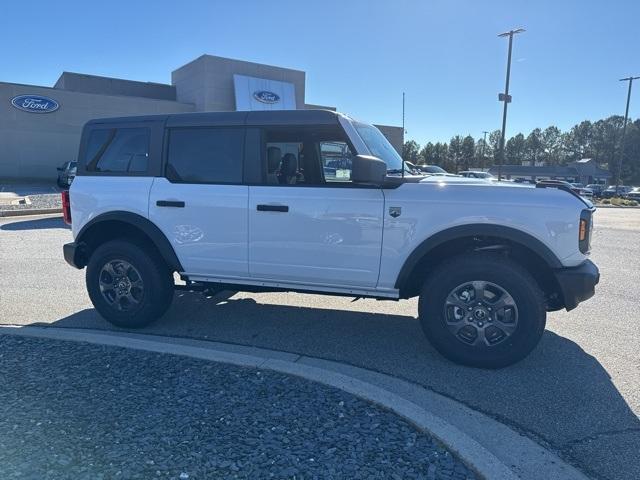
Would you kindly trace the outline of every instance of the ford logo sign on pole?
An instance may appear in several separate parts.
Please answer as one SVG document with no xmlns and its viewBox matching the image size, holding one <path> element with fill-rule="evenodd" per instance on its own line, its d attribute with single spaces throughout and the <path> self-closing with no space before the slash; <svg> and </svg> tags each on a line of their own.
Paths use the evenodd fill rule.
<svg viewBox="0 0 640 480">
<path fill-rule="evenodd" d="M 280 101 L 280 96 L 275 93 L 268 91 L 256 91 L 253 95 L 256 100 L 263 103 L 268 104 L 274 104 Z"/>
<path fill-rule="evenodd" d="M 58 102 L 48 97 L 37 95 L 19 95 L 12 98 L 11 103 L 14 107 L 25 112 L 36 113 L 50 113 L 58 110 L 59 106 Z"/>
</svg>

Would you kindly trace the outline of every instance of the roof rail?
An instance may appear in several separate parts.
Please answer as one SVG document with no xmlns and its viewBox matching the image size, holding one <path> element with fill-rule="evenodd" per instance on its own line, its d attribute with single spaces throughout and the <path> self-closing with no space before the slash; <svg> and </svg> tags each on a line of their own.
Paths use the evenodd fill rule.
<svg viewBox="0 0 640 480">
<path fill-rule="evenodd" d="M 536 188 L 555 188 L 566 191 L 570 193 L 575 195 L 575 192 L 568 186 L 563 182 L 555 180 L 542 180 L 536 183 Z"/>
<path fill-rule="evenodd" d="M 571 187 L 567 186 L 564 182 L 556 180 L 542 180 L 537 182 L 535 186 L 537 188 L 554 188 L 565 191 L 577 198 L 587 205 L 589 205 L 584 198 L 574 191 Z"/>
</svg>

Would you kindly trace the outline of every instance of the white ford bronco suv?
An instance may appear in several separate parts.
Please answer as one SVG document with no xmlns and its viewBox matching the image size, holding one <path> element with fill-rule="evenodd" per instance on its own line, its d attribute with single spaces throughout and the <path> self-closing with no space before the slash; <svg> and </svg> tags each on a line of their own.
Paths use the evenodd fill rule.
<svg viewBox="0 0 640 480">
<path fill-rule="evenodd" d="M 63 196 L 65 220 L 72 225 L 74 242 L 64 245 L 64 257 L 73 267 L 86 268 L 86 288 L 97 311 L 114 325 L 139 328 L 159 318 L 171 305 L 174 290 L 292 291 L 391 300 L 419 297 L 419 318 L 424 332 L 436 349 L 453 362 L 496 369 L 522 359 L 535 347 L 544 331 L 547 311 L 571 309 L 592 296 L 599 279 L 598 268 L 588 259 L 594 207 L 590 202 L 557 185 L 528 186 L 455 177 L 419 177 L 406 173 L 400 156 L 376 128 L 328 110 L 192 113 L 94 120 L 85 125 L 81 139 L 76 180 Z"/>
</svg>

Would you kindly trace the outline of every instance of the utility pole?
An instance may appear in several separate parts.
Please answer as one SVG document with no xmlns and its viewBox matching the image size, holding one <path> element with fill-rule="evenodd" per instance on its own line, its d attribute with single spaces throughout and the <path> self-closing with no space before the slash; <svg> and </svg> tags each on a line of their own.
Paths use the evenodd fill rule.
<svg viewBox="0 0 640 480">
<path fill-rule="evenodd" d="M 509 94 L 509 89 L 510 75 L 512 51 L 513 35 L 524 32 L 526 30 L 522 28 L 517 28 L 497 35 L 500 37 L 509 37 L 508 52 L 505 91 L 499 94 L 499 100 L 504 102 L 501 136 L 499 150 L 498 176 L 498 180 L 501 180 L 501 169 L 504 162 L 504 155 L 505 137 L 507 113 L 507 106 L 511 101 L 511 97 Z"/>
<path fill-rule="evenodd" d="M 484 155 L 486 144 L 486 137 L 488 133 L 488 131 L 483 131 L 484 136 L 483 139 L 483 143 L 481 151 L 481 169 L 484 170 L 485 164 L 485 159 Z"/>
<path fill-rule="evenodd" d="M 619 81 L 628 81 L 628 92 L 624 119 L 622 136 L 620 149 L 618 162 L 618 166 L 616 178 L 616 192 L 621 182 L 622 166 L 623 159 L 625 146 L 625 138 L 630 102 L 633 80 L 640 79 L 640 76 L 634 77 L 631 76 L 626 78 L 620 79 Z"/>
</svg>

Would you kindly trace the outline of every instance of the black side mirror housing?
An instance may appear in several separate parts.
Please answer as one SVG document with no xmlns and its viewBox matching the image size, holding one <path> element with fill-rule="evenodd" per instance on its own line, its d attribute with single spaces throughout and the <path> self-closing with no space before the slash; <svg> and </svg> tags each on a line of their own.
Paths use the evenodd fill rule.
<svg viewBox="0 0 640 480">
<path fill-rule="evenodd" d="M 386 177 L 387 169 L 386 163 L 377 157 L 364 155 L 356 155 L 352 160 L 351 180 L 355 183 L 374 184 L 380 185 L 384 183 Z"/>
</svg>

